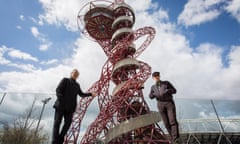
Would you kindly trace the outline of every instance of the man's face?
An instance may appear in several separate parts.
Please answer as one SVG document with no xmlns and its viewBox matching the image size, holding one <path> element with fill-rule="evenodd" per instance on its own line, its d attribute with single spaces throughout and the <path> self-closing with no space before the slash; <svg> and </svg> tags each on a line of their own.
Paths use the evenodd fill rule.
<svg viewBox="0 0 240 144">
<path fill-rule="evenodd" d="M 160 80 L 160 76 L 154 76 L 152 77 L 155 82 L 156 80 L 156 82 Z"/>
<path fill-rule="evenodd" d="M 78 70 L 74 69 L 76 70 L 73 70 L 71 74 L 71 78 L 75 79 L 76 80 L 78 78 L 79 74 Z"/>
</svg>

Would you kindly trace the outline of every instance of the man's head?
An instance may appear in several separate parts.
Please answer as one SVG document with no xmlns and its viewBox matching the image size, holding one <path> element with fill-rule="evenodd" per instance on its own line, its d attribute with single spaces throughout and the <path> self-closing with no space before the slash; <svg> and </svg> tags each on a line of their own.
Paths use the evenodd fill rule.
<svg viewBox="0 0 240 144">
<path fill-rule="evenodd" d="M 79 74 L 78 70 L 77 69 L 73 69 L 73 71 L 71 73 L 71 78 L 75 80 L 78 78 Z"/>
<path fill-rule="evenodd" d="M 155 81 L 159 81 L 160 79 L 160 72 L 154 72 L 152 73 L 152 77 Z"/>
</svg>

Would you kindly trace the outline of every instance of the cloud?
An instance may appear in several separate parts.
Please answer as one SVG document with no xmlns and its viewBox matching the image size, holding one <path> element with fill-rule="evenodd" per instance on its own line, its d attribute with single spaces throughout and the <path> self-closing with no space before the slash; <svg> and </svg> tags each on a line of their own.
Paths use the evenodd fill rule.
<svg viewBox="0 0 240 144">
<path fill-rule="evenodd" d="M 78 29 L 77 22 L 76 24 L 77 18 L 78 13 L 86 4 L 87 3 L 91 1 L 86 1 L 72 0 L 71 2 L 67 3 L 63 0 L 54 1 L 44 0 L 40 0 L 41 5 L 42 4 L 44 11 L 44 13 L 39 15 L 39 23 L 43 24 L 46 23 L 59 26 L 64 25 L 67 30 L 76 32 Z M 136 1 L 128 0 L 126 0 L 126 4 L 127 3 L 132 7 L 134 4 L 134 11 L 139 12 L 137 11 L 155 10 L 156 6 L 156 4 L 151 3 L 151 0 L 138 1 L 136 6 Z M 105 4 L 110 4 L 109 2 L 105 2 Z"/>
<path fill-rule="evenodd" d="M 178 23 L 186 26 L 199 25 L 213 20 L 217 18 L 225 11 L 229 13 L 240 23 L 240 0 L 232 0 L 228 1 L 220 0 L 189 0 L 187 4 L 186 2 L 184 9 L 178 18 Z"/>
<path fill-rule="evenodd" d="M 19 18 L 21 21 L 24 21 L 25 19 L 24 15 L 20 15 Z"/>
<path fill-rule="evenodd" d="M 41 5 L 42 4 L 44 11 L 44 13 L 39 15 L 39 23 L 44 24 L 45 22 L 49 24 L 53 24 L 59 26 L 64 25 L 68 31 L 77 31 L 78 29 L 76 21 L 77 19 L 77 15 L 79 10 L 86 2 L 85 0 L 85 2 L 77 0 L 73 0 L 70 2 L 66 3 L 65 0 L 52 1 L 46 0 L 40 0 Z"/>
<path fill-rule="evenodd" d="M 43 65 L 48 65 L 55 64 L 59 61 L 56 59 L 50 59 L 52 60 L 45 61 L 41 61 L 42 66 Z"/>
<path fill-rule="evenodd" d="M 219 5 L 223 3 L 225 1 L 223 0 L 189 0 L 185 6 L 183 12 L 179 15 L 178 19 L 178 23 L 187 26 L 198 25 L 206 22 L 211 21 L 217 18 L 221 13 L 221 9 L 219 9 Z"/>
<path fill-rule="evenodd" d="M 4 46 L 0 47 L 0 55 L 2 59 L 7 59 L 5 58 L 4 57 L 5 54 L 11 58 L 13 59 L 28 60 L 36 62 L 39 60 L 37 58 L 32 56 L 29 54 L 25 52 L 23 52 L 17 49 L 11 48 L 9 48 L 3 45 Z"/>
<path fill-rule="evenodd" d="M 240 46 L 232 46 L 230 53 L 228 55 L 229 62 L 229 66 L 227 68 L 223 68 L 220 75 L 219 76 L 223 81 L 224 79 L 224 85 L 226 85 L 222 87 L 221 93 L 222 97 L 226 96 L 226 95 L 230 96 L 234 98 L 238 98 L 238 96 L 236 96 L 240 94 L 240 91 L 236 89 L 238 87 L 240 83 L 240 79 L 236 77 L 239 75 L 238 73 L 240 69 L 240 60 L 239 56 L 240 52 Z"/>
<path fill-rule="evenodd" d="M 1 46 L 3 47 L 0 47 L 0 64 L 5 65 L 3 64 L 8 64 L 11 62 L 5 58 L 4 55 L 8 50 L 9 49 L 5 46 Z"/>
<path fill-rule="evenodd" d="M 9 66 L 14 67 L 27 72 L 31 72 L 37 70 L 37 69 L 34 65 L 30 64 L 24 64 L 12 63 L 7 66 Z"/>
<path fill-rule="evenodd" d="M 10 49 L 10 52 L 9 50 L 8 55 L 12 58 L 20 59 L 25 60 L 29 60 L 37 62 L 38 60 L 38 59 L 34 57 L 29 54 L 16 49 Z"/>
<path fill-rule="evenodd" d="M 222 59 L 223 51 L 226 47 L 219 46 L 218 44 L 208 43 L 203 43 L 196 47 L 190 47 L 190 42 L 177 28 L 174 24 L 167 21 L 160 21 L 159 18 L 158 11 L 157 11 L 150 15 L 146 13 L 137 13 L 137 17 L 136 26 L 140 24 L 153 26 L 156 30 L 156 36 L 150 46 L 140 57 L 151 66 L 153 71 L 161 71 L 163 79 L 167 79 L 173 82 L 178 90 L 176 97 L 181 97 L 208 98 L 217 98 L 221 99 L 226 97 L 226 95 L 232 95 L 227 98 L 233 99 L 237 99 L 240 92 L 235 86 L 240 84 L 235 72 L 240 70 L 239 66 L 234 64 L 239 61 L 239 57 L 232 56 L 232 53 L 236 55 L 239 53 L 234 49 L 238 46 L 228 48 L 233 50 L 229 53 L 231 56 L 229 63 L 229 67 L 224 67 L 224 60 Z M 146 83 L 146 87 L 149 87 L 153 81 L 149 80 Z M 147 89 L 144 93 L 148 93 Z M 231 79 L 227 78 L 231 76 Z M 235 88 L 231 87 L 234 86 Z"/>
<path fill-rule="evenodd" d="M 230 65 L 237 66 L 239 66 L 240 64 L 239 53 L 240 55 L 240 46 L 232 46 L 232 48 L 230 52 L 228 58 L 229 56 L 230 64 Z"/>
<path fill-rule="evenodd" d="M 38 62 L 38 59 L 35 57 L 34 57 L 27 53 L 21 51 L 17 49 L 11 48 L 9 48 L 3 45 L 4 46 L 0 47 L 0 64 L 5 66 L 12 67 L 13 67 L 24 70 L 25 71 L 32 71 L 37 69 L 31 64 L 24 63 L 18 60 L 27 61 Z"/>
<path fill-rule="evenodd" d="M 41 43 L 40 47 L 39 45 L 39 50 L 42 51 L 47 51 L 52 44 L 49 40 L 47 40 L 45 36 L 41 33 L 39 31 L 37 27 L 31 27 L 31 32 L 35 38 L 37 38 Z"/>
<path fill-rule="evenodd" d="M 236 18 L 236 19 L 240 24 L 240 0 L 232 0 L 227 2 L 227 6 L 225 8 L 227 12 L 231 13 L 234 18 Z"/>
<path fill-rule="evenodd" d="M 43 44 L 41 46 L 40 44 L 39 50 L 41 51 L 45 51 L 49 49 L 47 48 L 49 48 L 51 44 Z"/>
<path fill-rule="evenodd" d="M 37 18 L 32 17 L 28 17 L 29 20 L 36 24 L 42 25 L 41 23 L 37 23 L 39 22 L 35 19 Z"/>
<path fill-rule="evenodd" d="M 5 91 L 9 92 L 30 93 L 55 93 L 55 89 L 57 84 L 63 76 L 69 76 L 70 71 L 68 67 L 66 66 L 59 65 L 59 66 L 45 70 L 44 71 L 40 69 L 35 69 L 34 71 L 28 72 L 19 72 L 15 71 L 9 72 L 1 72 L 0 76 L 1 88 Z"/>
<path fill-rule="evenodd" d="M 37 28 L 35 27 L 31 27 L 31 31 L 33 35 L 33 36 L 37 38 L 39 35 L 40 34 Z"/>
<path fill-rule="evenodd" d="M 22 29 L 22 27 L 18 25 L 15 27 L 20 30 Z"/>
<path fill-rule="evenodd" d="M 133 11 L 134 10 L 136 12 L 141 12 L 149 10 L 152 8 L 157 8 L 155 7 L 156 5 L 150 0 L 138 1 L 136 5 L 136 1 L 134 0 L 126 0 L 126 3 L 132 7 L 134 7 Z"/>
</svg>

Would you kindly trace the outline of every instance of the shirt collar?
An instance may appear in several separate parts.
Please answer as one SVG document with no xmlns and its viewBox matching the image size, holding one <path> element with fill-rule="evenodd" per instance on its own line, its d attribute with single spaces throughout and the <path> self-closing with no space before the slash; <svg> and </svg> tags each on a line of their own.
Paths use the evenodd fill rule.
<svg viewBox="0 0 240 144">
<path fill-rule="evenodd" d="M 156 86 L 161 86 L 161 81 L 160 80 L 156 82 Z"/>
</svg>

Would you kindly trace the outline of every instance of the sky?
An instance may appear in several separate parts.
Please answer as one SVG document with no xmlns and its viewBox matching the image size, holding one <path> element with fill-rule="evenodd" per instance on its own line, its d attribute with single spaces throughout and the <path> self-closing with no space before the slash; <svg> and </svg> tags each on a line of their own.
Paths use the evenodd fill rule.
<svg viewBox="0 0 240 144">
<path fill-rule="evenodd" d="M 160 71 L 162 80 L 169 80 L 176 88 L 178 92 L 174 96 L 175 98 L 206 99 L 218 99 L 239 100 L 240 70 L 240 0 L 125 0 L 135 11 L 136 21 L 133 30 L 147 26 L 153 27 L 156 31 L 155 38 L 149 46 L 138 58 L 147 63 L 152 67 L 152 71 Z M 83 90 L 90 88 L 93 83 L 99 79 L 102 67 L 107 58 L 102 49 L 98 44 L 90 40 L 80 33 L 77 23 L 77 15 L 79 11 L 90 0 L 33 0 L 29 1 L 25 0 L 0 0 L 0 15 L 1 19 L 0 36 L 0 92 L 17 93 L 32 93 L 37 95 L 39 100 L 44 98 L 49 94 L 53 99 L 51 103 L 56 99 L 54 94 L 57 85 L 63 77 L 69 77 L 70 73 L 73 68 L 78 68 L 80 72 L 80 76 L 78 80 Z M 9 107 L 17 103 L 21 103 L 18 109 L 23 109 L 23 105 L 30 104 L 32 99 L 32 95 L 28 95 L 20 102 L 22 95 L 13 94 L 4 100 L 9 102 Z M 145 98 L 150 106 L 156 110 L 155 101 L 149 100 L 148 95 L 150 86 L 154 83 L 150 77 L 146 82 L 144 92 Z M 239 114 L 239 109 L 233 109 Z M 208 115 L 202 112 L 201 116 Z"/>
</svg>

